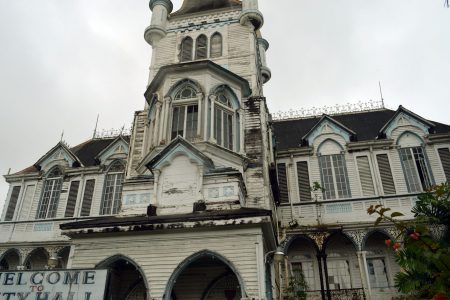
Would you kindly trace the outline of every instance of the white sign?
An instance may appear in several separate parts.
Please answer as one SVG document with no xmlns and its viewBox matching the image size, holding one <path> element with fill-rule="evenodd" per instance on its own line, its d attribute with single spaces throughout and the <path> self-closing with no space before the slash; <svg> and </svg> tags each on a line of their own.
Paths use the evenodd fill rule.
<svg viewBox="0 0 450 300">
<path fill-rule="evenodd" d="M 0 300 L 103 300 L 104 296 L 107 278 L 107 270 L 56 270 L 34 271 L 0 271 Z"/>
</svg>

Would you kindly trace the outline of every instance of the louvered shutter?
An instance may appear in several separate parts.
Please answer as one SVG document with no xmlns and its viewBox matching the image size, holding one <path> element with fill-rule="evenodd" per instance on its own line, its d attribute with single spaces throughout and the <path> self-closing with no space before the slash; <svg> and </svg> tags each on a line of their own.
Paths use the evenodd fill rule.
<svg viewBox="0 0 450 300">
<path fill-rule="evenodd" d="M 81 181 L 72 181 L 70 186 L 68 198 L 65 213 L 65 217 L 73 217 L 74 215 L 75 208 L 77 199 L 80 182 Z"/>
<path fill-rule="evenodd" d="M 221 57 L 222 55 L 222 37 L 219 33 L 215 33 L 211 38 L 211 42 L 210 57 L 212 58 Z"/>
<path fill-rule="evenodd" d="M 282 163 L 278 164 L 277 165 L 277 171 L 279 188 L 280 196 L 280 203 L 289 203 L 288 185 L 287 183 L 286 164 Z"/>
<path fill-rule="evenodd" d="M 7 209 L 5 217 L 5 221 L 12 221 L 13 219 L 16 207 L 20 192 L 21 188 L 20 186 L 15 186 L 12 191 L 11 194 L 9 203 Z"/>
<path fill-rule="evenodd" d="M 188 37 L 184 39 L 183 40 L 181 44 L 181 51 L 180 56 L 181 62 L 191 61 L 192 60 L 193 42 L 192 38 Z"/>
<path fill-rule="evenodd" d="M 388 195 L 397 193 L 396 192 L 394 183 L 389 160 L 387 154 L 380 154 L 376 156 L 377 158 L 378 166 L 382 183 L 384 194 Z"/>
<path fill-rule="evenodd" d="M 298 185 L 299 189 L 300 201 L 311 201 L 310 180 L 309 175 L 308 164 L 306 161 L 296 162 L 297 170 Z"/>
<path fill-rule="evenodd" d="M 438 149 L 439 154 L 444 171 L 447 181 L 450 181 L 450 152 L 449 148 L 442 148 Z"/>
<path fill-rule="evenodd" d="M 207 57 L 207 38 L 205 35 L 201 35 L 197 38 L 196 43 L 196 59 L 206 59 Z"/>
<path fill-rule="evenodd" d="M 80 216 L 84 217 L 85 216 L 89 216 L 90 214 L 95 185 L 95 179 L 91 179 L 86 181 L 86 184 L 84 192 Z"/>
<path fill-rule="evenodd" d="M 359 174 L 363 196 L 372 196 L 376 193 L 375 192 L 372 175 L 371 173 L 369 161 L 367 156 L 359 156 L 361 157 L 357 157 L 357 162 Z"/>
</svg>

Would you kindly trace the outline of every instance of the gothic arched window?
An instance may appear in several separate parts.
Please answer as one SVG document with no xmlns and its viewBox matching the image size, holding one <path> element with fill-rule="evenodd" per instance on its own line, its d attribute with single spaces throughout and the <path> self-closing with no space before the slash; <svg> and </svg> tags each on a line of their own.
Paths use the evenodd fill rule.
<svg viewBox="0 0 450 300">
<path fill-rule="evenodd" d="M 123 185 L 125 169 L 121 161 L 116 161 L 110 166 L 108 171 L 105 177 L 104 189 L 101 204 L 100 215 L 104 215 L 117 214 L 119 211 L 121 206 L 122 192 L 122 185 Z"/>
<path fill-rule="evenodd" d="M 180 56 L 180 61 L 182 62 L 191 61 L 193 56 L 193 40 L 191 37 L 187 37 L 183 39 L 181 43 Z"/>
<path fill-rule="evenodd" d="M 239 151 L 240 146 L 239 142 L 240 136 L 240 125 L 237 101 L 233 92 L 229 88 L 222 86 L 217 89 L 214 94 L 215 96 L 214 112 L 213 137 L 217 143 L 219 145 L 230 150 L 234 150 Z"/>
<path fill-rule="evenodd" d="M 221 57 L 222 55 L 222 37 L 220 33 L 214 33 L 211 38 L 210 45 L 210 57 L 213 58 Z"/>
<path fill-rule="evenodd" d="M 202 34 L 202 35 L 199 36 L 196 41 L 196 59 L 206 59 L 208 55 L 207 45 L 208 41 L 206 36 Z"/>
<path fill-rule="evenodd" d="M 57 167 L 55 167 L 49 171 L 45 179 L 43 191 L 42 195 L 37 211 L 36 218 L 39 219 L 55 218 L 61 191 L 63 178 L 63 172 Z"/>
<path fill-rule="evenodd" d="M 172 117 L 171 132 L 171 139 L 175 138 L 179 135 L 189 140 L 193 140 L 197 136 L 198 122 L 198 101 L 197 92 L 191 84 L 187 83 L 182 85 L 176 93 L 173 99 Z"/>
</svg>

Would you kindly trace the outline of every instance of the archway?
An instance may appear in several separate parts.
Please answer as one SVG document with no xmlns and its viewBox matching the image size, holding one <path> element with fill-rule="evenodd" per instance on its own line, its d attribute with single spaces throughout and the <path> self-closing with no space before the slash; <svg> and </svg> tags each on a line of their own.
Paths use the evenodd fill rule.
<svg viewBox="0 0 450 300">
<path fill-rule="evenodd" d="M 24 265 L 27 270 L 42 270 L 46 268 L 48 264 L 49 255 L 47 251 L 43 248 L 37 248 L 31 252 L 25 260 Z"/>
<path fill-rule="evenodd" d="M 118 255 L 113 257 L 109 258 L 97 265 L 97 268 L 109 269 L 109 276 L 106 300 L 148 300 L 148 286 L 143 273 L 135 262 L 124 256 Z"/>
<path fill-rule="evenodd" d="M 62 269 L 66 269 L 69 257 L 70 251 L 70 247 L 65 247 L 59 251 L 58 254 L 59 263 L 57 267 L 58 268 Z"/>
<path fill-rule="evenodd" d="M 230 262 L 218 254 L 206 250 L 195 254 L 185 260 L 176 268 L 168 282 L 164 299 L 167 300 L 188 300 L 192 299 L 211 300 L 238 300 L 245 296 L 243 282 L 236 270 Z"/>
<path fill-rule="evenodd" d="M 20 264 L 20 256 L 16 249 L 10 249 L 1 257 L 0 258 L 0 270 L 15 270 Z"/>
</svg>

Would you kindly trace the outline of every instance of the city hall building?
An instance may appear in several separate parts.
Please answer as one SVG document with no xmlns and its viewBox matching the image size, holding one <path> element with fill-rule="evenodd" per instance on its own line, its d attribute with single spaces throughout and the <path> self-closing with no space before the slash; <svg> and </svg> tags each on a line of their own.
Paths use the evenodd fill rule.
<svg viewBox="0 0 450 300">
<path fill-rule="evenodd" d="M 367 207 L 380 203 L 405 214 L 405 219 L 412 218 L 411 210 L 419 194 L 433 185 L 450 180 L 450 126 L 426 119 L 404 107 L 394 111 L 375 104 L 315 115 L 270 115 L 262 87 L 272 76 L 265 57 L 270 44 L 259 33 L 265 21 L 256 0 L 185 0 L 180 10 L 173 12 L 171 0 L 150 0 L 151 24 L 145 31 L 145 39 L 153 49 L 145 106 L 136 112 L 131 133 L 112 136 L 96 136 L 74 147 L 59 142 L 30 167 L 4 177 L 10 186 L 0 223 L 0 299 L 69 299 L 71 294 L 45 294 L 44 286 L 28 298 L 21 292 L 5 292 L 7 283 L 20 283 L 23 275 L 36 284 L 93 283 L 95 270 L 104 275 L 104 294 L 96 296 L 90 291 L 75 299 L 147 300 L 274 299 L 289 299 L 288 285 L 301 269 L 308 286 L 308 299 L 389 299 L 396 294 L 393 277 L 399 270 L 392 252 L 384 246 L 384 240 L 396 236 L 395 229 L 384 225 L 373 227 L 374 219 L 367 214 Z M 76 276 L 68 270 L 79 270 Z"/>
</svg>

